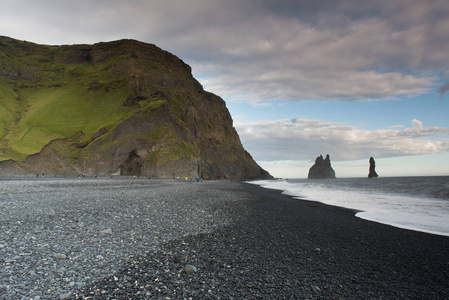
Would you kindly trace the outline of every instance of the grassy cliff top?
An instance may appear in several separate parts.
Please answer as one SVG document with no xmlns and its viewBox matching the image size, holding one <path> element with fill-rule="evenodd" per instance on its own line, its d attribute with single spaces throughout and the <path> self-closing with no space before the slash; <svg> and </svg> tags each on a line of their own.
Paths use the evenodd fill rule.
<svg viewBox="0 0 449 300">
<path fill-rule="evenodd" d="M 110 130 L 129 116 L 137 112 L 156 109 L 171 97 L 170 92 L 177 85 L 187 89 L 198 88 L 187 79 L 191 74 L 190 68 L 175 56 L 152 45 L 131 40 L 127 40 L 89 45 L 57 46 L 38 45 L 0 36 L 0 161 L 11 159 L 18 161 L 23 160 L 29 155 L 37 153 L 52 140 L 72 137 L 78 132 L 82 132 L 80 141 L 90 140 L 95 133 L 102 128 Z M 172 78 L 167 78 L 165 74 L 173 74 Z"/>
</svg>

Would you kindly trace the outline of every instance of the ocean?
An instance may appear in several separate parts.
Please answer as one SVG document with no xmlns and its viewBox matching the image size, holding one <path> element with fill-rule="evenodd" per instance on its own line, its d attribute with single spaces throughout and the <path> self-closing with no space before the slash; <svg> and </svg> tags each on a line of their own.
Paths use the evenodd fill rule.
<svg viewBox="0 0 449 300">
<path fill-rule="evenodd" d="M 344 178 L 320 180 L 298 179 L 259 181 L 250 182 L 266 188 L 281 190 L 285 193 L 299 199 L 321 202 L 325 204 L 348 208 L 358 211 L 355 215 L 360 218 L 411 230 L 420 231 L 433 234 L 449 236 L 449 176 L 431 176 L 427 177 L 383 177 L 370 179 L 366 178 Z"/>
</svg>

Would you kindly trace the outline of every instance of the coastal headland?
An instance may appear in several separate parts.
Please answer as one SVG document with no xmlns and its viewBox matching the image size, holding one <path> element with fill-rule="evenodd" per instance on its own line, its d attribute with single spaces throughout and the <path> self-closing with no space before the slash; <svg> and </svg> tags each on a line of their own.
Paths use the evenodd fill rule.
<svg viewBox="0 0 449 300">
<path fill-rule="evenodd" d="M 353 211 L 308 201 L 297 200 L 278 191 L 265 189 L 251 184 L 225 180 L 188 183 L 181 180 L 148 180 L 119 177 L 112 179 L 51 179 L 1 180 L 0 251 L 5 267 L 0 270 L 0 298 L 9 299 L 17 298 L 102 299 L 152 299 L 156 298 L 231 299 L 274 299 L 278 298 L 313 299 L 398 299 L 447 299 L 449 295 L 447 280 L 449 276 L 449 237 L 440 236 L 400 229 L 356 218 Z"/>
<path fill-rule="evenodd" d="M 176 56 L 154 45 L 127 39 L 90 45 L 53 46 L 41 45 L 0 36 L 0 170 L 2 174 L 51 174 L 73 176 L 78 174 L 101 175 L 145 176 L 168 178 L 187 176 L 215 179 L 241 178 L 248 179 L 272 179 L 271 175 L 260 167 L 243 147 L 224 100 L 218 96 L 204 90 L 201 84 L 193 77 L 191 67 Z"/>
</svg>

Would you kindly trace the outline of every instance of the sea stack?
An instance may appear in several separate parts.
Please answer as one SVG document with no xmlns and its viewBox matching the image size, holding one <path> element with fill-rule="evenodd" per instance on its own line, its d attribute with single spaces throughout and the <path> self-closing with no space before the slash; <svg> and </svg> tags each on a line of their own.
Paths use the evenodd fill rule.
<svg viewBox="0 0 449 300">
<path fill-rule="evenodd" d="M 377 178 L 378 176 L 378 175 L 375 170 L 375 161 L 372 156 L 369 160 L 370 165 L 369 170 L 368 178 Z"/>
<path fill-rule="evenodd" d="M 335 175 L 335 171 L 331 168 L 330 158 L 329 154 L 327 154 L 325 159 L 324 160 L 322 155 L 316 158 L 315 163 L 309 170 L 308 177 L 308 179 L 331 179 L 336 178 Z"/>
</svg>

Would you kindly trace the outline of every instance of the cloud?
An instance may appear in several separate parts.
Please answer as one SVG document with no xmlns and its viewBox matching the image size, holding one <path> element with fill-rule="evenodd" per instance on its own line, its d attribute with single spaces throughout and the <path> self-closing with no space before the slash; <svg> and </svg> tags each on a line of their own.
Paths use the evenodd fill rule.
<svg viewBox="0 0 449 300">
<path fill-rule="evenodd" d="M 413 127 L 416 128 L 422 128 L 423 126 L 423 122 L 416 119 L 413 119 L 412 122 Z"/>
<path fill-rule="evenodd" d="M 440 87 L 439 92 L 440 96 L 440 100 L 442 100 L 444 95 L 448 90 L 449 92 L 449 82 Z"/>
<path fill-rule="evenodd" d="M 193 67 L 194 74 L 206 88 L 230 101 L 246 101 L 255 103 L 267 100 L 378 100 L 420 95 L 433 89 L 439 75 L 448 69 L 447 50 L 449 46 L 449 2 L 428 0 L 330 1 L 326 2 L 306 0 L 298 1 L 289 0 L 231 1 L 210 0 L 172 1 L 86 1 L 6 1 L 0 12 L 0 26 L 4 35 L 40 43 L 58 44 L 89 43 L 125 38 L 132 38 L 155 44 L 179 56 Z"/>
<path fill-rule="evenodd" d="M 292 120 L 282 120 L 235 124 L 244 146 L 253 156 L 256 160 L 265 162 L 285 160 L 312 160 L 321 154 L 330 154 L 333 160 L 352 160 L 365 159 L 371 157 L 381 158 L 427 154 L 444 152 L 449 150 L 449 139 L 435 139 L 436 136 L 444 135 L 449 136 L 449 128 L 437 127 L 424 127 L 421 121 L 414 119 L 410 128 L 397 129 L 364 130 L 354 126 L 350 126 L 343 123 L 337 123 L 308 119 L 294 119 Z"/>
<path fill-rule="evenodd" d="M 238 101 L 257 101 L 271 99 L 295 100 L 324 99 L 328 100 L 343 99 L 349 100 L 386 99 L 394 97 L 419 95 L 428 92 L 439 77 L 431 75 L 435 69 L 444 70 L 448 65 L 444 49 L 449 46 L 446 41 L 434 40 L 436 36 L 448 35 L 436 28 L 446 28 L 446 23 L 443 17 L 431 18 L 439 7 L 428 2 L 421 3 L 415 2 L 408 5 L 399 0 L 396 9 L 385 3 L 369 5 L 374 8 L 371 15 L 363 15 L 365 2 L 358 5 L 352 2 L 350 12 L 338 7 L 331 9 L 325 9 L 306 3 L 306 11 L 312 16 L 307 18 L 298 7 L 294 6 L 300 12 L 298 16 L 284 12 L 278 14 L 270 13 L 265 16 L 256 15 L 261 29 L 242 25 L 241 21 L 231 25 L 230 31 L 239 33 L 239 38 L 227 38 L 227 33 L 215 28 L 213 36 L 222 38 L 211 46 L 210 51 L 198 61 L 193 60 L 194 68 L 201 72 L 204 59 L 214 61 L 215 69 L 208 63 L 210 74 L 215 74 L 203 82 L 206 88 L 221 95 L 226 99 Z M 384 4 L 392 9 L 398 16 L 391 14 L 380 6 Z M 246 22 L 253 24 L 255 20 L 247 19 Z M 198 43 L 195 38 L 190 43 Z M 421 9 L 414 9 L 415 4 Z M 447 4 L 442 10 L 447 9 Z"/>
</svg>

